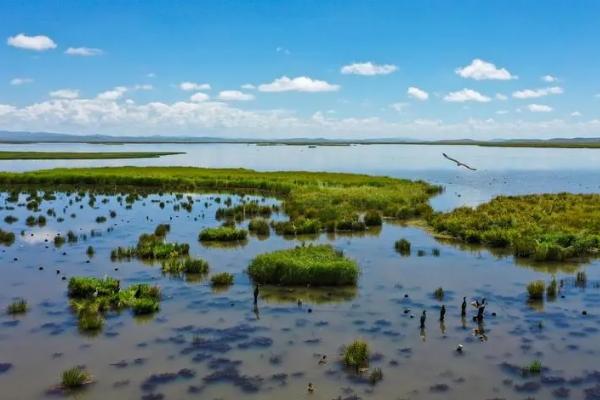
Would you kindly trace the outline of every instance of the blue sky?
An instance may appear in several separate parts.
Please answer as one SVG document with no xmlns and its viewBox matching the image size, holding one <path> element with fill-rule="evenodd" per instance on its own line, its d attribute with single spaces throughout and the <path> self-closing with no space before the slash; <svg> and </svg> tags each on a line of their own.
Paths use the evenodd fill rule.
<svg viewBox="0 0 600 400">
<path fill-rule="evenodd" d="M 245 137 L 408 137 L 420 139 L 600 136 L 600 47 L 600 3 L 591 1 L 459 1 L 239 1 L 200 2 L 178 1 L 5 1 L 0 3 L 0 129 L 48 131 L 87 134 L 144 135 L 149 134 Z"/>
</svg>

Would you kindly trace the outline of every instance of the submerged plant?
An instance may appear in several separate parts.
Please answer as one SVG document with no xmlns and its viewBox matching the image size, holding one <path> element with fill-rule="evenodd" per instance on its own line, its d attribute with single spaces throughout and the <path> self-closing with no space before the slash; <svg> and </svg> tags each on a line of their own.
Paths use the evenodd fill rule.
<svg viewBox="0 0 600 400">
<path fill-rule="evenodd" d="M 545 285 L 544 281 L 540 280 L 535 281 L 531 282 L 527 285 L 527 289 L 528 295 L 530 300 L 539 300 L 543 299 L 544 294 L 545 290 Z"/>
<path fill-rule="evenodd" d="M 346 366 L 357 370 L 361 368 L 367 367 L 369 362 L 369 347 L 366 341 L 360 339 L 356 339 L 350 344 L 345 347 L 343 351 L 343 361 Z"/>
<path fill-rule="evenodd" d="M 547 286 L 546 290 L 546 294 L 548 298 L 552 298 L 556 297 L 558 290 L 558 286 L 557 282 L 555 278 L 554 277 L 548 286 Z"/>
<path fill-rule="evenodd" d="M 532 362 L 526 367 L 524 369 L 525 372 L 533 375 L 537 375 L 541 373 L 542 371 L 542 364 L 539 360 L 535 360 Z"/>
</svg>

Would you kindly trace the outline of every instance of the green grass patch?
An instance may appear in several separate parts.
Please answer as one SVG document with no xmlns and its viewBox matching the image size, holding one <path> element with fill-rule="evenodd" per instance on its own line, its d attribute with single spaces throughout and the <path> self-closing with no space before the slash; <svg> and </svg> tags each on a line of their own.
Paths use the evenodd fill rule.
<svg viewBox="0 0 600 400">
<path fill-rule="evenodd" d="M 92 378 L 90 374 L 84 369 L 80 367 L 74 367 L 63 371 L 61 378 L 61 385 L 63 389 L 76 389 L 81 387 L 91 382 Z"/>
<path fill-rule="evenodd" d="M 138 239 L 138 244 L 134 247 L 119 247 L 111 251 L 111 259 L 116 260 L 132 258 L 139 258 L 143 260 L 164 260 L 170 258 L 174 258 L 187 256 L 189 252 L 189 244 L 185 243 L 173 243 L 165 242 L 164 236 L 158 236 L 154 234 L 142 234 Z"/>
<path fill-rule="evenodd" d="M 15 235 L 13 232 L 7 231 L 0 229 L 0 244 L 7 246 L 9 246 L 13 244 L 15 240 Z"/>
<path fill-rule="evenodd" d="M 517 196 L 500 196 L 475 208 L 461 207 L 447 213 L 437 214 L 430 218 L 430 223 L 437 232 L 446 234 L 469 243 L 481 243 L 492 247 L 511 248 L 517 257 L 525 257 L 538 261 L 561 261 L 569 259 L 597 255 L 600 248 L 600 194 L 576 194 L 560 193 Z"/>
<path fill-rule="evenodd" d="M 259 218 L 254 218 L 249 222 L 248 229 L 251 232 L 258 235 L 266 236 L 270 234 L 270 229 L 269 224 L 266 219 L 258 217 Z"/>
<path fill-rule="evenodd" d="M 27 312 L 28 310 L 28 305 L 26 300 L 21 298 L 17 299 L 7 306 L 7 310 L 6 310 L 8 314 L 13 315 L 23 314 Z"/>
<path fill-rule="evenodd" d="M 243 229 L 238 229 L 234 227 L 226 226 L 219 226 L 221 227 L 206 228 L 201 231 L 199 235 L 199 241 L 210 241 L 225 242 L 242 241 L 246 239 L 247 235 L 247 231 Z"/>
<path fill-rule="evenodd" d="M 232 285 L 234 281 L 234 277 L 233 274 L 225 272 L 224 272 L 213 275 L 211 278 L 211 285 L 214 287 L 221 287 L 228 286 Z"/>
<path fill-rule="evenodd" d="M 342 356 L 344 365 L 350 368 L 359 369 L 368 367 L 370 350 L 367 342 L 359 339 L 354 341 L 350 344 L 345 347 L 343 351 L 343 356 Z"/>
<path fill-rule="evenodd" d="M 406 256 L 410 255 L 411 251 L 411 244 L 408 240 L 404 239 L 399 239 L 401 240 L 396 241 L 394 245 L 396 251 L 400 253 L 401 255 Z"/>
<path fill-rule="evenodd" d="M 540 280 L 535 281 L 531 282 L 527 285 L 527 289 L 528 295 L 530 300 L 542 300 L 544 296 L 545 289 L 545 285 L 544 281 Z"/>
<path fill-rule="evenodd" d="M 202 259 L 186 258 L 171 258 L 164 261 L 162 265 L 162 272 L 170 274 L 204 274 L 208 273 L 209 269 L 209 263 Z"/>
<path fill-rule="evenodd" d="M 180 152 L 31 152 L 9 151 L 0 151 L 0 160 L 50 160 L 73 159 L 124 159 L 147 158 L 156 158 L 169 155 L 184 154 Z"/>
<path fill-rule="evenodd" d="M 261 192 L 281 199 L 283 209 L 292 221 L 302 218 L 319 221 L 322 227 L 328 226 L 332 229 L 353 230 L 363 229 L 365 222 L 360 221 L 360 214 L 378 212 L 384 217 L 401 218 L 428 217 L 431 213 L 428 199 L 439 192 L 442 188 L 420 181 L 412 181 L 387 177 L 356 174 L 288 171 L 284 172 L 260 172 L 244 169 L 212 169 L 185 167 L 114 167 L 103 168 L 56 169 L 18 173 L 0 173 L 0 186 L 9 189 L 13 186 L 51 186 L 54 190 L 61 185 L 74 186 L 78 189 L 109 190 L 166 190 L 228 192 Z"/>
<path fill-rule="evenodd" d="M 248 269 L 249 276 L 256 282 L 263 284 L 285 285 L 292 286 L 296 285 L 331 286 L 355 285 L 359 275 L 359 268 L 356 262 L 345 257 L 341 252 L 336 250 L 331 245 L 299 246 L 298 247 L 259 255 L 253 259 Z"/>
</svg>

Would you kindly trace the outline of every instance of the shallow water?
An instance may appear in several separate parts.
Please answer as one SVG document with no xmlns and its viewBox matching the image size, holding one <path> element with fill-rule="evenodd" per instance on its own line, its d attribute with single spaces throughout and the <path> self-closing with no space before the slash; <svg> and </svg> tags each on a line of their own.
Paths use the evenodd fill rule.
<svg viewBox="0 0 600 400">
<path fill-rule="evenodd" d="M 443 185 L 447 189 L 444 193 L 432 200 L 433 207 L 439 210 L 447 210 L 463 205 L 475 205 L 501 194 L 518 194 L 544 192 L 600 192 L 600 149 L 502 148 L 467 146 L 381 145 L 323 146 L 312 148 L 305 146 L 260 146 L 248 144 L 136 144 L 116 145 L 44 143 L 40 144 L 0 144 L 0 151 L 140 151 L 185 152 L 184 154 L 151 159 L 111 160 L 0 160 L 0 171 L 19 171 L 61 167 L 112 166 L 134 165 L 139 166 L 184 166 L 249 168 L 263 171 L 284 170 L 333 171 L 386 175 L 403 178 L 422 179 L 432 183 Z M 461 168 L 441 156 L 443 152 L 478 169 L 476 172 Z"/>
<path fill-rule="evenodd" d="M 530 396 L 549 398 L 569 392 L 571 398 L 595 399 L 584 393 L 600 383 L 597 336 L 600 328 L 598 262 L 585 265 L 547 265 L 542 268 L 516 264 L 512 258 L 493 255 L 487 251 L 439 243 L 422 229 L 389 223 L 368 234 L 309 237 L 291 240 L 273 234 L 266 240 L 251 236 L 247 242 L 233 247 L 204 246 L 196 240 L 200 229 L 216 225 L 214 195 L 196 195 L 192 212 L 174 210 L 175 195 L 152 195 L 127 209 L 113 196 L 99 196 L 93 209 L 86 199 L 68 204 L 76 196 L 59 193 L 55 201 L 43 201 L 42 210 L 53 208 L 64 221 L 49 217 L 46 227 L 26 227 L 25 218 L 32 213 L 23 207 L 0 211 L 0 219 L 12 214 L 20 219 L 7 228 L 18 234 L 14 245 L 1 248 L 0 305 L 5 305 L 16 296 L 24 296 L 32 308 L 24 317 L 0 316 L 0 364 L 11 365 L 0 377 L 3 399 L 47 398 L 47 390 L 57 384 L 61 370 L 83 364 L 94 376 L 96 382 L 73 396 L 83 399 L 180 398 L 279 399 L 283 397 L 323 399 L 342 398 L 412 399 L 523 398 Z M 329 242 L 359 262 L 362 272 L 357 290 L 301 290 L 279 293 L 271 289 L 262 289 L 257 313 L 252 306 L 252 287 L 244 271 L 252 257 L 263 252 L 297 245 L 302 241 Z M 118 278 L 125 285 L 144 281 L 161 286 L 162 294 L 161 310 L 151 317 L 135 318 L 129 311 L 108 315 L 102 332 L 94 337 L 79 332 L 75 318 L 68 306 L 65 277 L 84 275 L 101 277 L 106 274 Z M 226 271 L 235 274 L 235 284 L 226 291 L 214 292 L 206 280 L 192 281 L 162 275 L 159 264 L 109 261 L 111 248 L 134 245 L 140 233 L 151 232 L 158 223 L 172 224 L 166 240 L 190 243 L 190 253 L 208 260 L 212 273 Z M 366 382 L 366 376 L 346 371 L 339 362 L 340 347 L 356 338 L 366 338 L 375 354 L 370 368 L 381 368 L 385 378 L 374 387 Z M 537 278 L 549 282 L 552 275 L 565 283 L 556 301 L 528 305 L 525 284 Z M 476 308 L 469 306 L 466 320 L 460 318 L 462 295 L 470 299 L 485 297 L 489 304 L 483 326 L 471 320 Z M 65 235 L 69 229 L 88 238 L 56 249 L 52 239 L 57 232 Z M 412 242 L 412 256 L 404 257 L 395 252 L 393 242 L 402 236 Z M 541 376 L 524 377 L 519 369 L 538 359 L 545 368 Z M 574 286 L 575 270 L 582 267 L 589 277 L 585 288 Z M 429 312 L 425 331 L 418 329 L 421 310 Z M 441 303 L 449 309 L 443 326 L 437 319 Z M 432 292 L 441 285 L 447 292 L 442 302 L 435 299 Z M 90 244 L 97 251 L 90 260 L 84 252 Z M 328 364 L 318 365 L 321 354 L 328 355 Z M 309 381 L 317 389 L 310 395 L 306 391 Z M 464 354 L 456 353 L 457 344 L 464 344 Z M 109 219 L 105 224 L 94 221 L 102 215 Z M 108 218 L 109 210 L 117 211 L 116 219 Z M 439 258 L 431 254 L 434 247 L 440 250 Z M 152 374 L 173 373 L 153 379 Z M 167 202 L 161 210 L 159 200 Z"/>
</svg>

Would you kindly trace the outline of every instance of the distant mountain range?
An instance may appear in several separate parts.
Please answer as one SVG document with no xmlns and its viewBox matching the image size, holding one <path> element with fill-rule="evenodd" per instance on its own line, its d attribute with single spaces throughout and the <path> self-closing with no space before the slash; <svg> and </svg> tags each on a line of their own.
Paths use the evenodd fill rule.
<svg viewBox="0 0 600 400">
<path fill-rule="evenodd" d="M 553 147 L 576 148 L 600 148 L 600 138 L 564 138 L 542 139 L 500 139 L 485 141 L 469 139 L 461 139 L 426 141 L 408 138 L 343 139 L 306 138 L 272 139 L 255 139 L 181 136 L 171 137 L 157 135 L 153 136 L 131 136 L 91 135 L 80 135 L 44 132 L 28 132 L 0 131 L 0 143 L 88 143 L 107 144 L 150 143 L 243 143 L 265 145 L 323 145 L 380 144 L 409 144 L 432 145 L 469 145 L 499 147 Z"/>
</svg>

